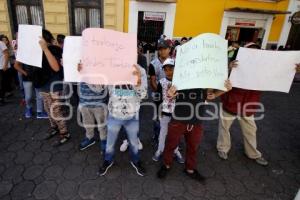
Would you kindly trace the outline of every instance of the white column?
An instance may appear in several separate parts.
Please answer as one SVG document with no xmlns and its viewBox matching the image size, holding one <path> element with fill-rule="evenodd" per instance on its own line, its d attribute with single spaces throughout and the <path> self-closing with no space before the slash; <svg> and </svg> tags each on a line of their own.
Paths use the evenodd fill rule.
<svg viewBox="0 0 300 200">
<path fill-rule="evenodd" d="M 227 12 L 224 12 L 220 31 L 220 36 L 224 38 L 226 37 L 227 28 L 229 23 L 229 18 L 226 13 Z"/>
<path fill-rule="evenodd" d="M 298 7 L 300 4 L 300 2 L 296 0 L 290 0 L 288 8 L 288 11 L 292 12 L 292 14 L 290 14 L 286 15 L 284 25 L 283 25 L 280 37 L 278 44 L 278 46 L 285 46 L 287 42 L 290 30 L 292 25 L 290 21 L 289 23 L 289 20 L 293 13 L 294 13 L 298 11 L 299 10 Z"/>
<path fill-rule="evenodd" d="M 265 29 L 265 33 L 262 43 L 262 48 L 265 49 L 266 49 L 270 33 L 273 21 L 273 17 L 275 16 L 271 15 L 270 15 L 267 20 L 266 23 Z"/>
</svg>

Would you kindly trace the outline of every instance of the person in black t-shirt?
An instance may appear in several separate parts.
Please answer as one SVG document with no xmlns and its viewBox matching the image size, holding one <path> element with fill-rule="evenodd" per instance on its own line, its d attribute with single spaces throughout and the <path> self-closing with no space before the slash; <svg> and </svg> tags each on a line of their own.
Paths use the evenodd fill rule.
<svg viewBox="0 0 300 200">
<path fill-rule="evenodd" d="M 52 34 L 47 30 L 43 30 L 43 37 L 39 42 L 39 43 L 43 51 L 42 69 L 44 70 L 40 73 L 46 76 L 42 79 L 37 79 L 36 82 L 39 82 L 39 86 L 42 91 L 41 94 L 44 100 L 44 105 L 45 109 L 48 114 L 50 123 L 50 128 L 45 139 L 49 139 L 58 134 L 59 134 L 59 138 L 53 143 L 53 146 L 58 146 L 66 143 L 70 138 L 70 134 L 68 133 L 68 129 L 64 117 L 61 103 L 60 102 L 60 95 L 63 89 L 63 69 L 60 63 L 62 56 L 62 50 L 59 46 L 53 45 L 54 38 Z"/>
</svg>

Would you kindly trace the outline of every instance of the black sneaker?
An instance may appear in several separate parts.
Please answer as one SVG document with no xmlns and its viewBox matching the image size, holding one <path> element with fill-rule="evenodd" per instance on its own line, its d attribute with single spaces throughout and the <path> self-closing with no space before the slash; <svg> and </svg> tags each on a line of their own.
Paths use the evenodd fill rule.
<svg viewBox="0 0 300 200">
<path fill-rule="evenodd" d="M 104 160 L 102 167 L 99 169 L 99 174 L 100 176 L 104 176 L 107 172 L 110 167 L 115 163 L 113 162 L 111 162 Z"/>
<path fill-rule="evenodd" d="M 4 106 L 5 105 L 5 101 L 2 99 L 0 99 L 0 106 Z"/>
<path fill-rule="evenodd" d="M 170 170 L 171 169 L 169 169 L 164 165 L 163 164 L 157 173 L 157 177 L 160 179 L 162 179 L 166 178 L 167 175 Z"/>
<path fill-rule="evenodd" d="M 131 162 L 132 167 L 136 170 L 136 173 L 140 176 L 145 176 L 146 171 L 144 167 L 142 165 L 141 161 L 137 162 L 138 163 Z"/>
<path fill-rule="evenodd" d="M 70 138 L 70 134 L 66 134 L 66 135 L 59 137 L 52 145 L 52 146 L 57 147 L 62 145 L 66 143 L 70 140 L 71 136 Z"/>
<path fill-rule="evenodd" d="M 185 174 L 190 177 L 190 178 L 195 180 L 201 183 L 205 184 L 206 178 L 200 174 L 197 170 L 193 170 L 195 171 L 192 173 L 188 173 L 187 170 L 184 170 Z"/>
<path fill-rule="evenodd" d="M 46 135 L 45 140 L 48 140 L 52 138 L 60 132 L 55 128 L 51 128 L 47 131 Z"/>
</svg>

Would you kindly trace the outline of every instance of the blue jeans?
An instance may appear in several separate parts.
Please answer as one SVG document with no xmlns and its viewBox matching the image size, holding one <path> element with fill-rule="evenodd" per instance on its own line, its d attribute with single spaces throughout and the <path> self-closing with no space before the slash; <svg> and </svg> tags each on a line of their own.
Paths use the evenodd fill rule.
<svg viewBox="0 0 300 200">
<path fill-rule="evenodd" d="M 25 96 L 26 106 L 27 109 L 31 109 L 32 108 L 32 104 L 33 88 L 33 83 L 30 81 L 23 81 L 24 92 Z M 43 100 L 40 94 L 40 89 L 36 88 L 35 87 L 36 102 L 36 106 L 37 112 L 44 112 L 44 109 Z"/>
<path fill-rule="evenodd" d="M 19 87 L 23 98 L 25 99 L 24 91 L 23 82 L 23 78 L 21 73 L 19 71 L 18 73 Z"/>
<path fill-rule="evenodd" d="M 127 120 L 121 120 L 108 116 L 107 132 L 108 130 L 105 158 L 106 161 L 112 162 L 114 158 L 115 149 L 114 149 L 116 141 L 118 138 L 119 133 L 122 126 L 123 126 L 127 134 L 127 137 L 129 141 L 130 150 L 131 158 L 132 162 L 136 163 L 140 160 L 139 156 L 138 143 L 139 121 L 135 116 L 134 118 Z"/>
</svg>

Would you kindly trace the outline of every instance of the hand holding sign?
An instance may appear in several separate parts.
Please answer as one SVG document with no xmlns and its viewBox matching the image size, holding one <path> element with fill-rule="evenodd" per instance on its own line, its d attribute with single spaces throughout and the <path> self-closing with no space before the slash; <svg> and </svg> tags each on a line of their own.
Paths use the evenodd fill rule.
<svg viewBox="0 0 300 200">
<path fill-rule="evenodd" d="M 296 64 L 296 73 L 300 73 L 300 63 L 298 64 Z"/>
<path fill-rule="evenodd" d="M 141 84 L 141 72 L 138 66 L 137 65 L 133 65 L 134 70 L 133 75 L 135 75 L 137 78 L 137 82 L 136 86 L 139 87 Z"/>
</svg>

